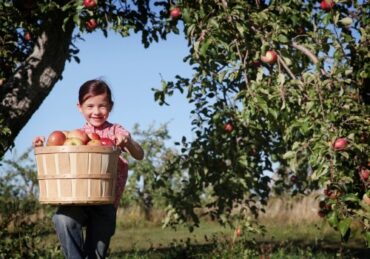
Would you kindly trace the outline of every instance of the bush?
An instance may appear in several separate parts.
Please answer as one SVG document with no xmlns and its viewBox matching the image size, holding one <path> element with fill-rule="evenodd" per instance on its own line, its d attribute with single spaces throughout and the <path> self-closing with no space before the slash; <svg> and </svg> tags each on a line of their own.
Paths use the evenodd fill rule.
<svg viewBox="0 0 370 259">
<path fill-rule="evenodd" d="M 36 198 L 38 192 L 35 166 L 29 155 L 29 149 L 25 154 L 12 160 L 5 160 L 0 175 L 0 258 L 55 258 L 62 257 L 59 248 L 51 247 L 51 245 L 45 245 L 44 238 L 48 234 L 53 230 L 49 214 L 53 213 L 50 207 L 43 208 Z"/>
</svg>

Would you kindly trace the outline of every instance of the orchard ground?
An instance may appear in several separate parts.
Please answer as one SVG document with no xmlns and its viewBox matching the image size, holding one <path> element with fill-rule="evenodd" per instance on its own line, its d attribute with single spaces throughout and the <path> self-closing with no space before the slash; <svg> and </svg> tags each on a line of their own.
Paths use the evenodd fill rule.
<svg viewBox="0 0 370 259">
<path fill-rule="evenodd" d="M 175 230 L 161 227 L 164 211 L 160 210 L 153 211 L 152 221 L 146 221 L 143 214 L 137 206 L 119 210 L 116 232 L 111 241 L 109 258 L 370 258 L 370 252 L 354 226 L 353 236 L 348 243 L 341 243 L 340 235 L 336 232 L 323 220 L 317 215 L 318 209 L 316 197 L 312 195 L 307 197 L 283 198 L 274 198 L 269 204 L 266 213 L 261 215 L 259 222 L 265 225 L 267 232 L 253 234 L 242 231 L 240 236 L 235 236 L 235 230 L 228 227 L 224 227 L 211 220 L 203 220 L 200 226 L 191 233 L 185 227 L 179 227 Z M 53 243 L 58 242 L 55 234 L 51 231 L 46 240 Z"/>
</svg>

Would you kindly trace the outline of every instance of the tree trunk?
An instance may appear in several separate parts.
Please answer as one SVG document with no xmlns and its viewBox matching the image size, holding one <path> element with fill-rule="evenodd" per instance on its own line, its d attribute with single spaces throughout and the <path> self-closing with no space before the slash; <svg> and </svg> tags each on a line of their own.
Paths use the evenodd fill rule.
<svg viewBox="0 0 370 259">
<path fill-rule="evenodd" d="M 12 147 L 15 139 L 21 130 L 46 98 L 56 83 L 61 77 L 66 61 L 70 56 L 69 47 L 71 43 L 72 39 L 73 30 L 75 26 L 71 19 L 65 24 L 63 30 L 63 23 L 65 16 L 59 9 L 49 15 L 42 26 L 42 30 L 35 43 L 33 51 L 23 64 L 21 64 L 14 74 L 0 89 L 0 96 L 1 100 L 0 107 L 1 117 L 5 118 L 5 125 L 9 127 L 11 134 L 4 144 L 0 151 L 0 157 L 2 157 L 8 149 Z"/>
</svg>

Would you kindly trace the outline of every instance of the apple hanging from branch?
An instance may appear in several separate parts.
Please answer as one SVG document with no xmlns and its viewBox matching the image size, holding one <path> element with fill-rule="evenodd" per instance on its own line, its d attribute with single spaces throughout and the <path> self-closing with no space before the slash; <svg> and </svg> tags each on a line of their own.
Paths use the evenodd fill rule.
<svg viewBox="0 0 370 259">
<path fill-rule="evenodd" d="M 177 19 L 182 16 L 181 9 L 179 7 L 175 7 L 170 10 L 170 15 L 172 19 Z"/>
<path fill-rule="evenodd" d="M 348 142 L 346 138 L 338 138 L 334 141 L 333 145 L 333 149 L 337 151 L 340 151 L 346 149 L 348 145 Z"/>
<path fill-rule="evenodd" d="M 325 11 L 329 11 L 335 6 L 335 2 L 332 0 L 322 0 L 320 4 L 320 8 Z"/>
<path fill-rule="evenodd" d="M 83 3 L 84 7 L 89 9 L 92 8 L 96 7 L 97 5 L 97 0 L 84 0 Z"/>
<path fill-rule="evenodd" d="M 92 18 L 88 20 L 85 25 L 86 25 L 86 29 L 90 32 L 94 30 L 97 26 L 97 23 L 95 19 L 93 18 Z"/>
<path fill-rule="evenodd" d="M 231 122 L 227 122 L 229 123 L 224 124 L 224 129 L 227 133 L 231 133 L 234 129 L 234 127 L 232 123 Z"/>
<path fill-rule="evenodd" d="M 277 53 L 273 50 L 270 50 L 266 52 L 264 56 L 261 56 L 261 61 L 268 64 L 272 64 L 276 63 L 276 62 L 278 58 L 278 57 Z"/>
<path fill-rule="evenodd" d="M 27 32 L 24 33 L 24 40 L 27 41 L 31 41 L 32 39 L 31 33 L 27 31 Z"/>
</svg>

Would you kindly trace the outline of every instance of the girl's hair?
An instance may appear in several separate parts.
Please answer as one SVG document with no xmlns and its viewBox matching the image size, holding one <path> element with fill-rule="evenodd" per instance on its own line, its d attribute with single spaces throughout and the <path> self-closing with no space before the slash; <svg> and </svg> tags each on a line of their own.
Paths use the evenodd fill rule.
<svg viewBox="0 0 370 259">
<path fill-rule="evenodd" d="M 112 95 L 111 90 L 107 83 L 106 82 L 102 80 L 101 80 L 96 79 L 87 81 L 83 84 L 82 84 L 79 90 L 79 102 L 81 106 L 88 98 L 93 97 L 99 95 L 106 94 L 112 109 L 114 103 L 112 99 Z"/>
</svg>

